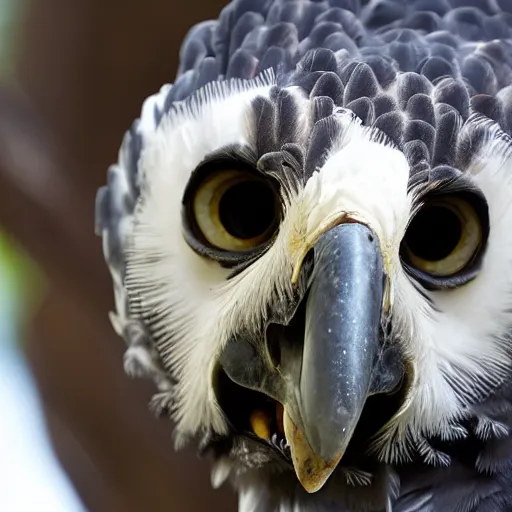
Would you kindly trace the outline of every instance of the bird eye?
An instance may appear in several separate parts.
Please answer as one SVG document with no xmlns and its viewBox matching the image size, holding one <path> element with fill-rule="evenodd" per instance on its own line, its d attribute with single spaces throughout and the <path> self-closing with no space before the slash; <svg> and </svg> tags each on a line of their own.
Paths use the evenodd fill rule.
<svg viewBox="0 0 512 512">
<path fill-rule="evenodd" d="M 213 246 L 219 249 L 236 252 L 242 252 L 251 250 L 270 239 L 276 230 L 278 209 L 276 193 L 268 182 L 251 173 L 237 170 L 221 170 L 209 175 L 199 185 L 195 192 L 193 199 L 192 209 L 196 225 L 206 240 Z"/>
<path fill-rule="evenodd" d="M 474 258 L 482 244 L 482 226 L 477 213 L 470 203 L 458 197 L 445 197 L 427 203 L 413 218 L 405 235 L 402 248 L 402 256 L 405 262 L 420 271 L 435 276 L 444 277 L 453 275 L 465 268 Z"/>
</svg>

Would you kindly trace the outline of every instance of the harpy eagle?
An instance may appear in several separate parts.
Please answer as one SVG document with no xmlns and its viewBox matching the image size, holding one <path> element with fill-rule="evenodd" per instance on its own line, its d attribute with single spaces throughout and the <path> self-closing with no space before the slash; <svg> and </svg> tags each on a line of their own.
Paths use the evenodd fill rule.
<svg viewBox="0 0 512 512">
<path fill-rule="evenodd" d="M 190 441 L 214 457 L 212 479 L 215 487 L 230 479 L 238 491 L 240 512 L 291 511 L 498 512 L 512 509 L 512 0 L 233 0 L 216 19 L 193 27 L 182 45 L 178 78 L 145 101 L 141 115 L 123 140 L 119 155 L 97 197 L 96 227 L 113 280 L 116 305 L 111 324 L 128 345 L 124 362 L 127 374 L 152 376 L 159 390 L 150 405 L 175 420 L 177 445 Z"/>
</svg>

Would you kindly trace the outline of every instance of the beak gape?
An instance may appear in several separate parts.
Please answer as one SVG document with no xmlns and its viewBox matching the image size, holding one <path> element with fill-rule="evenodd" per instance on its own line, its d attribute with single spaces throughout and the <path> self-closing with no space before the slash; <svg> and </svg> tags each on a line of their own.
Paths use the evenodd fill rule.
<svg viewBox="0 0 512 512">
<path fill-rule="evenodd" d="M 228 346 L 220 361 L 225 372 L 237 384 L 266 394 L 284 405 L 283 427 L 297 477 L 306 491 L 315 492 L 322 488 L 342 458 L 353 435 L 368 397 L 374 394 L 394 392 L 402 378 L 402 366 L 393 364 L 389 369 L 389 358 L 382 358 L 383 347 L 381 333 L 382 309 L 386 276 L 378 240 L 369 228 L 359 223 L 346 223 L 338 225 L 321 235 L 314 248 L 314 267 L 305 307 L 303 343 L 297 340 L 283 342 L 279 371 L 269 368 L 268 356 L 256 355 L 260 350 L 239 340 Z"/>
</svg>

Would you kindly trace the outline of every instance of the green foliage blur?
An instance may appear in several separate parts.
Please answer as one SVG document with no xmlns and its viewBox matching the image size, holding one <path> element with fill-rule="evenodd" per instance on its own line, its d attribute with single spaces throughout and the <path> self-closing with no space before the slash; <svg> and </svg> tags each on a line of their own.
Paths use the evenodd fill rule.
<svg viewBox="0 0 512 512">
<path fill-rule="evenodd" d="M 35 303 L 39 299 L 44 288 L 44 281 L 33 262 L 6 237 L 0 232 L 0 344 L 17 344 L 19 327 L 33 308 Z"/>
</svg>

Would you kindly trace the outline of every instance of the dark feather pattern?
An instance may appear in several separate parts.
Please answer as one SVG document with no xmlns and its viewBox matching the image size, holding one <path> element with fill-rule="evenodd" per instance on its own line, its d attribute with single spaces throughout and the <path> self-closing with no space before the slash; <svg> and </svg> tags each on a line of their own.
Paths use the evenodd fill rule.
<svg viewBox="0 0 512 512">
<path fill-rule="evenodd" d="M 249 79 L 268 68 L 273 68 L 277 82 L 269 99 L 258 98 L 253 104 L 254 118 L 258 119 L 257 156 L 281 160 L 284 171 L 276 178 L 286 181 L 286 169 L 292 168 L 306 180 L 322 162 L 339 126 L 331 121 L 335 108 L 350 109 L 365 125 L 383 132 L 387 141 L 403 151 L 410 165 L 410 186 L 418 187 L 442 167 L 457 172 L 466 170 L 469 160 L 489 134 L 490 124 L 471 123 L 472 119 L 489 118 L 501 128 L 503 137 L 512 134 L 512 0 L 233 0 L 222 12 L 218 20 L 203 23 L 191 29 L 182 46 L 180 67 L 174 84 L 162 102 L 154 107 L 154 120 L 157 125 L 176 105 L 210 82 L 234 78 Z M 322 497 L 307 496 L 298 486 L 295 477 L 279 479 L 280 493 L 285 489 L 309 511 L 496 512 L 512 510 L 512 382 L 507 382 L 485 401 L 471 407 L 471 419 L 464 424 L 458 441 L 430 439 L 424 450 L 439 463 L 450 462 L 447 467 L 427 465 L 418 449 L 411 462 L 389 468 L 370 457 L 361 457 L 363 467 L 373 476 L 370 486 L 350 485 L 342 472 L 335 474 Z M 137 120 L 123 142 L 119 165 L 109 169 L 108 184 L 97 193 L 96 230 L 103 235 L 105 258 L 113 274 L 116 296 L 123 297 L 127 242 L 126 221 L 132 219 L 139 192 L 138 162 L 144 144 L 143 133 Z M 132 317 L 126 300 L 118 303 L 118 330 L 130 346 L 124 363 L 129 373 L 148 373 L 155 377 L 163 400 L 155 405 L 162 410 L 172 384 L 154 356 L 152 364 L 140 369 L 139 347 L 152 353 L 152 341 L 142 320 Z M 283 88 L 297 85 L 314 101 L 314 126 L 307 155 L 294 143 L 297 130 L 296 99 Z M 265 482 L 258 507 L 253 510 L 278 510 L 272 482 Z M 247 447 L 229 446 L 235 455 Z"/>
</svg>

